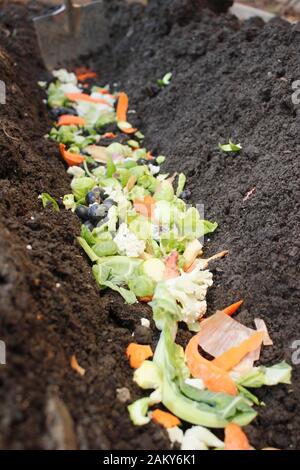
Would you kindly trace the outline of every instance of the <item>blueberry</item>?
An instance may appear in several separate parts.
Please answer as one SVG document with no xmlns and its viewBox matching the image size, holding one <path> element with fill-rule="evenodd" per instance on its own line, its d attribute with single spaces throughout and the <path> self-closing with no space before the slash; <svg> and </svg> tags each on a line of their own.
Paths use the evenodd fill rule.
<svg viewBox="0 0 300 470">
<path fill-rule="evenodd" d="M 86 221 L 88 220 L 88 208 L 86 206 L 82 205 L 78 205 L 76 208 L 75 212 L 76 214 L 81 220 Z"/>
<path fill-rule="evenodd" d="M 100 199 L 103 200 L 104 200 L 106 196 L 105 193 L 104 189 L 103 189 L 99 187 L 95 187 L 93 191 L 98 195 L 99 195 Z"/>
<path fill-rule="evenodd" d="M 76 110 L 72 108 L 67 108 L 62 107 L 58 108 L 55 108 L 51 110 L 51 112 L 54 118 L 58 118 L 62 115 L 75 115 L 77 114 Z"/>
<path fill-rule="evenodd" d="M 137 164 L 140 165 L 145 165 L 149 163 L 149 161 L 145 159 L 140 158 L 140 159 L 137 160 Z"/>
<path fill-rule="evenodd" d="M 107 215 L 108 209 L 103 205 L 102 205 L 95 203 L 90 206 L 88 210 L 88 216 L 90 221 L 94 223 L 97 223 Z"/>
<path fill-rule="evenodd" d="M 94 226 L 90 221 L 86 221 L 85 223 L 84 221 L 84 225 L 91 231 L 93 231 L 94 227 Z"/>
<path fill-rule="evenodd" d="M 192 195 L 191 190 L 187 189 L 181 192 L 183 193 L 180 194 L 180 198 L 184 200 L 186 200 L 190 199 L 191 195 Z"/>
<path fill-rule="evenodd" d="M 101 201 L 101 195 L 103 195 L 102 189 L 98 188 L 94 188 L 93 191 L 88 192 L 86 196 L 86 200 L 87 204 L 93 204 L 96 202 L 100 203 Z"/>
<path fill-rule="evenodd" d="M 114 205 L 116 205 L 115 201 L 111 200 L 113 199 L 108 198 L 104 200 L 103 203 L 104 206 L 108 208 L 107 209 L 111 208 Z"/>
</svg>

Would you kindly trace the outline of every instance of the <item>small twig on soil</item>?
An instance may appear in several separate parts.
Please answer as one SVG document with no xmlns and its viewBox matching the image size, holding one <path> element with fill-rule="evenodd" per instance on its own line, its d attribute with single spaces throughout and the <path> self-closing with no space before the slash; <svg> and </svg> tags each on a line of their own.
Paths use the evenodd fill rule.
<svg viewBox="0 0 300 470">
<path fill-rule="evenodd" d="M 12 140 L 18 141 L 19 143 L 20 139 L 17 138 L 8 134 L 3 124 L 1 127 L 1 128 L 6 137 Z"/>
<path fill-rule="evenodd" d="M 256 187 L 253 188 L 249 191 L 247 193 L 243 199 L 243 202 L 247 201 L 254 193 L 256 191 Z"/>
</svg>

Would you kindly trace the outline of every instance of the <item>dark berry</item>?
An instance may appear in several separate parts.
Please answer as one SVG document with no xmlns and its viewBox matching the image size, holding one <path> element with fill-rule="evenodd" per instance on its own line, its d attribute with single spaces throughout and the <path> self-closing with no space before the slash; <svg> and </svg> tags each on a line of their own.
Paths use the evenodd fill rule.
<svg viewBox="0 0 300 470">
<path fill-rule="evenodd" d="M 116 205 L 115 201 L 111 200 L 113 199 L 108 198 L 104 200 L 103 203 L 104 206 L 108 208 L 107 209 L 111 208 L 114 205 Z"/>
<path fill-rule="evenodd" d="M 51 114 L 52 114 L 54 118 L 58 118 L 62 115 L 75 115 L 77 114 L 76 110 L 72 108 L 67 108 L 61 107 L 59 108 L 55 108 L 51 110 Z"/>
<path fill-rule="evenodd" d="M 94 226 L 90 221 L 86 221 L 85 223 L 84 221 L 84 225 L 91 231 L 93 231 L 94 227 Z"/>
<path fill-rule="evenodd" d="M 75 210 L 76 215 L 83 221 L 87 221 L 88 219 L 88 208 L 86 206 L 82 205 L 78 205 Z"/>
<path fill-rule="evenodd" d="M 95 203 L 90 206 L 88 210 L 88 214 L 89 220 L 93 223 L 97 223 L 107 215 L 108 209 L 103 205 L 102 205 Z"/>
</svg>

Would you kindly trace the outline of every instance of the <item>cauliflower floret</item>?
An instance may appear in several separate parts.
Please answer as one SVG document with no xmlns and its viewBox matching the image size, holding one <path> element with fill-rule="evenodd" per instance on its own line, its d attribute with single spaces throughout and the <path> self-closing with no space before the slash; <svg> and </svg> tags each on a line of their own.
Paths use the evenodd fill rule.
<svg viewBox="0 0 300 470">
<path fill-rule="evenodd" d="M 207 306 L 205 299 L 208 287 L 209 287 L 213 284 L 212 273 L 207 270 L 202 270 L 199 268 L 195 268 L 191 273 L 182 273 L 178 278 L 169 279 L 166 283 L 167 288 L 170 293 L 176 300 L 180 304 L 182 309 L 183 319 L 186 323 L 191 324 L 195 322 L 205 314 Z"/>
<path fill-rule="evenodd" d="M 53 76 L 63 83 L 69 83 L 75 85 L 77 84 L 77 78 L 75 74 L 74 73 L 70 73 L 65 69 L 60 69 L 52 72 Z"/>
<path fill-rule="evenodd" d="M 219 439 L 211 432 L 207 428 L 200 426 L 193 426 L 186 431 L 183 437 L 181 444 L 181 450 L 208 450 L 208 448 L 219 448 L 224 449 L 224 443 Z"/>
<path fill-rule="evenodd" d="M 144 252 L 145 248 L 145 242 L 138 239 L 128 228 L 127 224 L 123 223 L 120 226 L 116 236 L 115 235 L 114 241 L 116 244 L 121 255 L 125 255 L 129 257 L 138 257 Z"/>
</svg>

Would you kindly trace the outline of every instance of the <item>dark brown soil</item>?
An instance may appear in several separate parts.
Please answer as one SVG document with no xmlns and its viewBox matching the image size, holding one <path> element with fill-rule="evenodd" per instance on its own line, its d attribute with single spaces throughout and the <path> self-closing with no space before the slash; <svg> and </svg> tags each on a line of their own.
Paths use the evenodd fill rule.
<svg viewBox="0 0 300 470">
<path fill-rule="evenodd" d="M 120 1 L 108 1 L 112 26 L 110 49 L 97 58 L 96 65 L 104 82 L 117 83 L 129 93 L 132 108 L 138 112 L 130 118 L 146 133 L 148 147 L 169 157 L 164 169 L 186 171 L 193 194 L 192 203 L 205 203 L 205 217 L 219 221 L 219 229 L 207 242 L 207 254 L 228 248 L 231 256 L 214 266 L 215 283 L 209 294 L 209 312 L 242 298 L 246 301 L 237 319 L 251 326 L 257 316 L 265 319 L 275 344 L 274 348 L 265 348 L 262 359 L 267 365 L 283 359 L 291 361 L 291 342 L 300 338 L 298 322 L 299 302 L 299 283 L 297 275 L 299 260 L 299 111 L 291 102 L 292 82 L 300 77 L 299 58 L 300 32 L 280 19 L 265 25 L 256 19 L 241 26 L 235 18 L 194 11 L 192 1 L 151 0 L 145 11 L 140 5 L 122 6 Z M 156 449 L 169 447 L 164 431 L 153 424 L 137 429 L 130 424 L 125 405 L 116 399 L 116 388 L 127 387 L 134 399 L 141 393 L 132 383 L 132 374 L 123 352 L 142 316 L 151 317 L 147 307 L 126 307 L 119 297 L 109 293 L 100 298 L 91 275 L 90 267 L 75 243 L 74 236 L 79 230 L 79 223 L 73 215 L 63 210 L 58 214 L 42 209 L 38 196 L 44 190 L 58 198 L 69 191 L 69 179 L 59 158 L 56 146 L 41 139 L 50 127 L 42 97 L 34 83 L 44 75 L 28 16 L 34 14 L 33 9 L 10 5 L 9 10 L 2 10 L 0 21 L 0 78 L 8 84 L 8 103 L 1 107 L 0 138 L 0 222 L 0 291 L 1 309 L 0 338 L 7 344 L 7 366 L 1 366 L 0 448 L 45 448 L 74 447 L 110 449 Z M 300 448 L 300 367 L 294 366 L 293 387 L 281 386 L 258 391 L 267 406 L 260 409 L 259 416 L 247 430 L 254 447 Z M 243 151 L 236 155 L 223 155 L 217 147 L 219 141 L 226 141 L 230 138 L 243 144 Z M 74 353 L 87 374 L 82 378 L 70 368 L 69 359 Z M 174 72 L 171 85 L 161 91 L 155 84 L 168 71 Z M 244 203 L 243 198 L 254 186 L 257 191 Z M 59 423 L 60 433 L 55 432 L 54 423 Z"/>
</svg>

